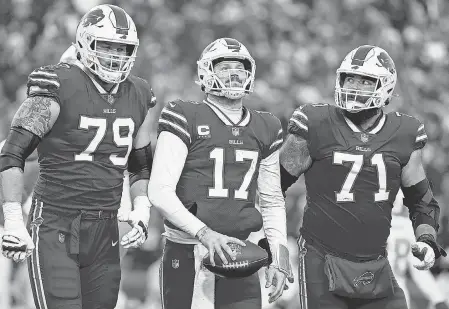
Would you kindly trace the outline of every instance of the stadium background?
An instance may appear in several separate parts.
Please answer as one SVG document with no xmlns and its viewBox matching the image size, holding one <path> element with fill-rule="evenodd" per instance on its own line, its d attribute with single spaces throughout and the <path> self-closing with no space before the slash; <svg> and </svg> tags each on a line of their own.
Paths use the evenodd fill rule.
<svg viewBox="0 0 449 309">
<path fill-rule="evenodd" d="M 428 176 L 434 184 L 434 190 L 442 206 L 440 241 L 449 247 L 449 162 L 449 119 L 448 54 L 449 32 L 449 2 L 445 0 L 233 0 L 224 1 L 203 0 L 111 0 L 106 3 L 120 5 L 132 16 L 137 26 L 140 40 L 138 59 L 132 72 L 150 81 L 158 99 L 158 104 L 153 113 L 155 130 L 159 113 L 165 103 L 173 98 L 199 99 L 203 96 L 194 81 L 196 77 L 196 61 L 205 46 L 218 37 L 233 37 L 245 43 L 257 63 L 255 93 L 246 100 L 246 104 L 254 108 L 270 111 L 280 118 L 285 126 L 288 118 L 296 107 L 303 104 L 322 102 L 332 103 L 336 69 L 346 53 L 358 45 L 367 44 L 379 45 L 387 50 L 395 61 L 399 74 L 396 96 L 387 110 L 395 109 L 418 117 L 425 124 L 429 140 L 424 152 L 424 159 Z M 98 0 L 0 0 L 0 141 L 6 137 L 11 119 L 26 95 L 26 76 L 36 67 L 57 62 L 61 55 L 74 40 L 76 27 L 81 16 L 92 6 L 107 2 Z M 158 261 L 161 251 L 161 220 L 157 213 L 153 211 L 150 237 L 143 249 L 129 252 L 123 261 L 123 296 L 117 308 L 160 308 L 158 286 Z M 289 192 L 287 199 L 290 238 L 293 249 L 305 201 L 303 182 L 299 181 Z M 23 268 L 16 265 L 11 280 L 15 308 L 33 308 L 26 294 L 27 277 Z M 434 274 L 449 285 L 449 261 L 443 261 L 434 268 Z M 273 307 L 277 308 L 297 308 L 294 289 Z M 412 289 L 413 308 L 426 308 L 428 302 Z"/>
</svg>

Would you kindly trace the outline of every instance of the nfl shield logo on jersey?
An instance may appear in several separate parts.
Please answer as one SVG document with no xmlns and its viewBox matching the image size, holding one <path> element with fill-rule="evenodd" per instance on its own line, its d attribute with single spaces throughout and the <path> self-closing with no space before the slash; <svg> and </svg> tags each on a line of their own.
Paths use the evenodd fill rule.
<svg viewBox="0 0 449 309">
<path fill-rule="evenodd" d="M 368 134 L 362 133 L 361 132 L 360 138 L 363 143 L 367 143 L 369 141 L 369 137 Z"/>
<path fill-rule="evenodd" d="M 240 134 L 240 128 L 236 127 L 233 127 L 231 131 L 234 137 L 235 136 L 239 136 Z"/>
<path fill-rule="evenodd" d="M 109 104 L 113 104 L 115 100 L 114 96 L 112 95 L 108 95 L 107 98 L 107 100 Z"/>
<path fill-rule="evenodd" d="M 172 268 L 176 269 L 179 268 L 180 261 L 177 259 L 172 259 Z"/>
<path fill-rule="evenodd" d="M 60 243 L 64 243 L 65 239 L 65 235 L 63 233 L 59 233 L 59 241 Z"/>
</svg>

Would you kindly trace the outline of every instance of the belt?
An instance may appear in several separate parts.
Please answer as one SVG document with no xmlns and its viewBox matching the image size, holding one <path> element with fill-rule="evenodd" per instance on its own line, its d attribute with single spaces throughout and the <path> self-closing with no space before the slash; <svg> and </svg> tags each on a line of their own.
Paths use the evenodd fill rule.
<svg viewBox="0 0 449 309">
<path fill-rule="evenodd" d="M 81 210 L 77 217 L 75 217 L 71 224 L 70 229 L 70 235 L 71 233 L 70 241 L 70 245 L 69 252 L 72 254 L 79 254 L 79 247 L 80 229 L 81 219 L 92 220 L 115 219 L 117 216 L 117 210 L 111 211 L 97 210 L 93 211 Z"/>
</svg>

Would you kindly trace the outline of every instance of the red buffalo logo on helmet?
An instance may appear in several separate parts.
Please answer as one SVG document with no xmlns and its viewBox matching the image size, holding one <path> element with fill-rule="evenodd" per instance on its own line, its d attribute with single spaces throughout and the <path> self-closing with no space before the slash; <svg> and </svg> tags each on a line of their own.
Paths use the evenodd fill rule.
<svg viewBox="0 0 449 309">
<path fill-rule="evenodd" d="M 102 10 L 100 9 L 95 9 L 87 15 L 83 21 L 83 26 L 86 27 L 91 25 L 95 25 L 105 18 L 105 16 Z"/>
<path fill-rule="evenodd" d="M 379 60 L 380 65 L 378 63 L 378 66 L 382 66 L 383 67 L 390 71 L 391 73 L 395 73 L 395 67 L 393 61 L 390 57 L 389 55 L 384 52 L 382 52 L 377 56 L 378 62 Z"/>
</svg>

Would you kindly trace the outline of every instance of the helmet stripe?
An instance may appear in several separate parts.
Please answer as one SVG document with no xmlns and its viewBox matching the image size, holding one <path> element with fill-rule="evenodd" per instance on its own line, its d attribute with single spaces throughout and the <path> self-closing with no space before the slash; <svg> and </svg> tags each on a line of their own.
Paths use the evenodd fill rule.
<svg viewBox="0 0 449 309">
<path fill-rule="evenodd" d="M 355 65 L 362 66 L 364 62 L 366 57 L 370 51 L 374 48 L 374 46 L 368 45 L 364 45 L 360 47 L 359 47 L 352 58 L 352 60 L 351 65 Z"/>
<path fill-rule="evenodd" d="M 125 11 L 119 7 L 113 5 L 109 5 L 109 6 L 113 12 L 115 17 L 116 23 L 115 28 L 116 26 L 116 33 L 119 34 L 123 34 L 128 35 L 129 26 Z"/>
<path fill-rule="evenodd" d="M 234 39 L 230 38 L 224 38 L 224 39 L 226 42 L 228 48 L 233 51 L 238 52 L 240 51 L 241 46 L 240 42 Z"/>
</svg>

